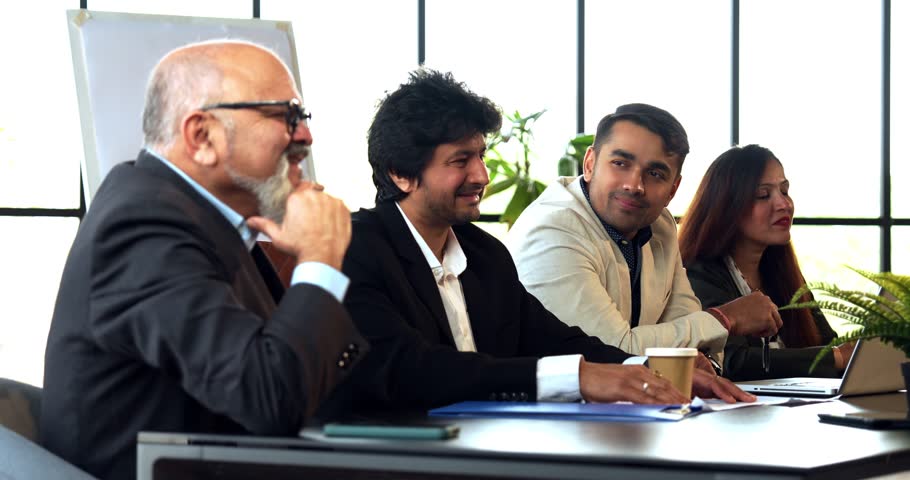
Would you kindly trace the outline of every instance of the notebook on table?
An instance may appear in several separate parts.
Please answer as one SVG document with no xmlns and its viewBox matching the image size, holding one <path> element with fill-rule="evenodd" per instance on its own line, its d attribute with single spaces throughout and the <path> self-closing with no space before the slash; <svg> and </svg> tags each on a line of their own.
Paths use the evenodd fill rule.
<svg viewBox="0 0 910 480">
<path fill-rule="evenodd" d="M 628 422 L 638 422 L 659 420 L 670 421 L 677 421 L 703 411 L 703 403 L 679 405 L 646 405 L 626 403 L 576 403 L 554 402 L 507 402 L 485 401 L 465 401 L 428 411 L 429 416 L 488 418 L 514 418 Z"/>
<path fill-rule="evenodd" d="M 754 394 L 765 395 L 782 395 L 796 397 L 820 397 L 847 396 L 894 392 L 904 388 L 904 382 L 900 367 L 901 363 L 908 360 L 902 351 L 883 343 L 878 339 L 871 340 L 859 340 L 842 378 L 828 378 L 798 377 L 747 381 L 735 383 L 743 390 Z"/>
</svg>

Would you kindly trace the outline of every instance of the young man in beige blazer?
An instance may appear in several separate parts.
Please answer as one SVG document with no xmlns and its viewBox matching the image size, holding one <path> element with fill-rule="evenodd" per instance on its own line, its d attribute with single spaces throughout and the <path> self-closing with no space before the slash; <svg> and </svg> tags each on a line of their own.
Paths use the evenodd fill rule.
<svg viewBox="0 0 910 480">
<path fill-rule="evenodd" d="M 782 324 L 772 300 L 760 292 L 703 312 L 682 267 L 677 241 L 676 222 L 666 207 L 680 185 L 682 164 L 689 150 L 686 132 L 674 117 L 662 109 L 643 104 L 628 104 L 620 107 L 599 122 L 594 143 L 585 154 L 582 176 L 558 178 L 526 209 L 511 229 L 506 243 L 515 260 L 520 278 L 526 288 L 565 323 L 582 328 L 587 333 L 633 354 L 643 354 L 647 347 L 695 347 L 706 353 L 722 354 L 728 334 L 772 335 Z"/>
</svg>

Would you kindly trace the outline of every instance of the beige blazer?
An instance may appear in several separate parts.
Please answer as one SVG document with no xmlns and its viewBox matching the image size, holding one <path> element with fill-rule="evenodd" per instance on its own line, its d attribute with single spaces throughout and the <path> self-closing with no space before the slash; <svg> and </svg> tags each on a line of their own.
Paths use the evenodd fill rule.
<svg viewBox="0 0 910 480">
<path fill-rule="evenodd" d="M 608 235 L 584 196 L 578 177 L 562 177 L 552 184 L 522 214 L 508 234 L 506 244 L 514 258 L 521 281 L 545 306 L 566 324 L 582 328 L 585 332 L 632 354 L 643 354 L 646 347 L 694 347 L 721 354 L 728 335 L 726 329 L 710 314 L 702 311 L 701 304 L 693 292 L 682 264 L 677 241 L 676 222 L 666 208 L 652 226 L 653 237 L 642 249 L 641 292 L 641 309 L 639 325 L 631 329 L 631 290 L 629 269 L 617 245 Z"/>
</svg>

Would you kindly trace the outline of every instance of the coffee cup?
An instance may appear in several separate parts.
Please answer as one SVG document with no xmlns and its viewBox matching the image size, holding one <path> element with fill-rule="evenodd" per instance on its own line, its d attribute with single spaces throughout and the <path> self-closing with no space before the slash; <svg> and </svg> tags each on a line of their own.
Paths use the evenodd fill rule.
<svg viewBox="0 0 910 480">
<path fill-rule="evenodd" d="M 646 348 L 645 354 L 648 358 L 648 365 L 651 371 L 657 376 L 665 378 L 687 398 L 691 398 L 693 377 L 695 362 L 698 352 L 696 348 Z"/>
</svg>

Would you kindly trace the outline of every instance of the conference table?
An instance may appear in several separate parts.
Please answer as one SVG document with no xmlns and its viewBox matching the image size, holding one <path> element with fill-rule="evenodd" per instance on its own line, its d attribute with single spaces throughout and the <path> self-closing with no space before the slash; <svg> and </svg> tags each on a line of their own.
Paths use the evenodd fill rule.
<svg viewBox="0 0 910 480">
<path fill-rule="evenodd" d="M 138 437 L 138 480 L 158 479 L 311 478 L 363 479 L 516 479 L 660 478 L 665 479 L 721 478 L 726 479 L 788 478 L 864 478 L 910 470 L 910 430 L 872 430 L 821 423 L 816 414 L 867 411 L 907 412 L 906 394 L 900 393 L 856 397 L 794 406 L 757 406 L 702 414 L 675 422 L 612 422 L 495 418 L 426 419 L 430 422 L 459 424 L 460 436 L 449 440 L 385 440 L 324 437 L 318 427 L 303 429 L 300 438 L 256 437 L 154 432 L 141 432 Z"/>
</svg>

